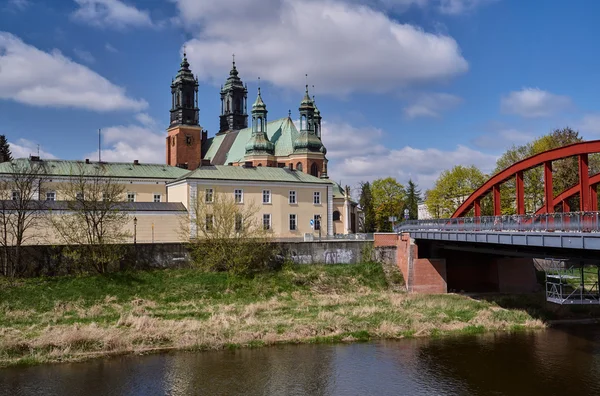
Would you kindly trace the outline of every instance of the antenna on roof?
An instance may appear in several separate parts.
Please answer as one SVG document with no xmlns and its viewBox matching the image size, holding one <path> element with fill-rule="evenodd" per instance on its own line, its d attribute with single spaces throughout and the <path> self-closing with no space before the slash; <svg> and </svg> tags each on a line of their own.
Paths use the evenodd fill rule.
<svg viewBox="0 0 600 396">
<path fill-rule="evenodd" d="M 37 144 L 37 155 L 39 158 L 40 154 L 40 146 L 41 145 Z"/>
<path fill-rule="evenodd" d="M 101 163 L 101 130 L 99 127 L 98 132 L 98 147 L 99 163 Z"/>
</svg>

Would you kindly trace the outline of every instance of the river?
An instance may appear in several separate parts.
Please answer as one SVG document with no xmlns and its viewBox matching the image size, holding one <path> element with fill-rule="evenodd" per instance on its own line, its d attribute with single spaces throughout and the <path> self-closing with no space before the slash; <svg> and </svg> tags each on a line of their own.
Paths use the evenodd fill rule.
<svg viewBox="0 0 600 396">
<path fill-rule="evenodd" d="M 140 395 L 411 395 L 600 395 L 600 326 L 568 326 L 535 332 L 503 333 L 433 339 L 419 339 L 331 345 L 296 345 L 209 352 L 181 352 L 142 356 L 128 356 L 71 364 L 58 364 L 0 370 L 0 395 L 22 396 L 37 395 L 80 395 L 85 396 Z"/>
</svg>

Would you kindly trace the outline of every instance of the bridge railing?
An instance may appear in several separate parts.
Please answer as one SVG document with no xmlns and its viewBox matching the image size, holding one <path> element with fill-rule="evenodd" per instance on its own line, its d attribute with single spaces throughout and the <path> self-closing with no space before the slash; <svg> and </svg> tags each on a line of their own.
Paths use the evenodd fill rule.
<svg viewBox="0 0 600 396">
<path fill-rule="evenodd" d="M 516 215 L 487 216 L 464 218 L 416 220 L 406 221 L 396 227 L 396 232 L 417 231 L 436 231 L 497 232 L 505 231 L 510 232 L 600 232 L 599 216 L 600 212 L 563 212 L 565 213 Z"/>
</svg>

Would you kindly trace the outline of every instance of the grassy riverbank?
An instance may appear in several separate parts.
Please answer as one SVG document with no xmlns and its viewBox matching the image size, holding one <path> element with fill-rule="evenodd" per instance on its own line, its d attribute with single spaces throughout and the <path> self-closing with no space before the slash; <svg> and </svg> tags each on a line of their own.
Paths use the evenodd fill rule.
<svg viewBox="0 0 600 396">
<path fill-rule="evenodd" d="M 0 280 L 0 366 L 79 360 L 103 355 L 173 349 L 201 350 L 266 345 L 280 343 L 346 341 L 380 338 L 396 338 L 517 329 L 543 326 L 542 322 L 520 309 L 505 309 L 492 302 L 455 295 L 411 295 L 392 291 L 380 266 L 373 264 L 356 265 L 298 266 L 249 278 L 232 277 L 219 273 L 204 273 L 192 270 L 173 270 L 127 273 L 99 276 L 18 280 L 15 284 Z"/>
</svg>

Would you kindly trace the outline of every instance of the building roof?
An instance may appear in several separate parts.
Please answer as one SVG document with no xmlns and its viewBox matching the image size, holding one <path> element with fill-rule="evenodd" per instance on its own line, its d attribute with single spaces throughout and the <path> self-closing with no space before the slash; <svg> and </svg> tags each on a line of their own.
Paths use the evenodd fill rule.
<svg viewBox="0 0 600 396">
<path fill-rule="evenodd" d="M 70 176 L 82 174 L 91 174 L 100 168 L 104 169 L 100 176 L 119 178 L 138 178 L 161 179 L 175 179 L 184 175 L 190 171 L 183 169 L 163 164 L 153 164 L 143 163 L 135 164 L 132 162 L 125 163 L 119 162 L 104 162 L 100 163 L 91 161 L 87 164 L 85 161 L 71 160 L 44 159 L 37 161 L 24 158 L 20 158 L 9 162 L 0 163 L 0 174 L 10 174 L 14 172 L 11 163 L 13 163 L 20 167 L 25 166 L 31 167 L 34 164 L 41 164 L 45 169 L 48 176 Z"/>
<path fill-rule="evenodd" d="M 331 181 L 327 179 L 321 179 L 299 171 L 291 170 L 289 168 L 259 167 L 246 168 L 240 166 L 213 165 L 209 166 L 202 166 L 197 169 L 178 179 L 179 180 L 193 179 L 216 180 L 251 181 L 281 182 L 306 183 L 331 184 Z"/>
<path fill-rule="evenodd" d="M 245 147 L 252 134 L 252 128 L 249 127 L 241 130 L 215 136 L 207 140 L 202 149 L 205 159 L 211 160 L 212 165 L 225 165 L 229 163 L 236 163 L 244 161 L 245 153 Z M 267 134 L 268 138 L 275 146 L 274 156 L 288 156 L 294 152 L 293 143 L 299 135 L 299 133 L 290 117 L 286 117 L 273 121 L 267 123 Z"/>
</svg>

